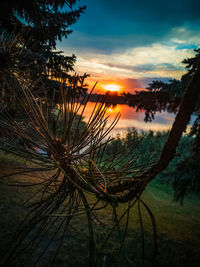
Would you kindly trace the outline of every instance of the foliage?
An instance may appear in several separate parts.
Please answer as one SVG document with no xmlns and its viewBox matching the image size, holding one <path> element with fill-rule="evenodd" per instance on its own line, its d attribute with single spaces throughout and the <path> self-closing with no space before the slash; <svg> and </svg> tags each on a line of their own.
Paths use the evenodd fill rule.
<svg viewBox="0 0 200 267">
<path fill-rule="evenodd" d="M 77 0 L 47 0 L 42 1 L 40 0 L 30 0 L 29 2 L 21 0 L 9 0 L 1 2 L 0 16 L 1 20 L 1 29 L 5 29 L 7 32 L 12 33 L 16 30 L 17 34 L 22 28 L 30 28 L 30 29 L 24 41 L 30 42 L 31 41 L 38 41 L 38 45 L 44 44 L 48 45 L 50 49 L 56 48 L 56 41 L 57 39 L 61 41 L 63 37 L 67 37 L 72 31 L 68 29 L 71 25 L 75 23 L 80 16 L 84 12 L 85 6 L 76 8 Z M 31 37 L 30 41 L 29 35 Z"/>
<path fill-rule="evenodd" d="M 198 193 L 200 192 L 200 174 L 199 170 L 200 150 L 199 139 L 199 135 L 195 138 L 191 138 L 193 139 L 190 143 L 188 148 L 189 148 L 182 158 L 178 163 L 174 169 L 173 175 L 174 177 L 173 187 L 175 192 L 175 200 L 183 202 L 183 199 L 185 195 L 188 191 L 188 189 L 192 190 Z"/>
<path fill-rule="evenodd" d="M 174 189 L 174 200 L 179 201 L 183 204 L 183 199 L 186 193 L 191 190 L 194 192 L 199 193 L 200 192 L 199 177 L 199 152 L 198 148 L 200 147 L 196 144 L 197 139 L 187 134 L 181 137 L 177 152 L 174 158 L 166 169 L 157 176 L 157 179 L 164 183 L 172 185 Z M 134 128 L 128 130 L 127 134 L 123 137 L 119 136 L 109 144 L 109 154 L 113 154 L 113 148 L 118 150 L 130 152 L 132 156 L 137 156 L 136 166 L 144 166 L 149 168 L 160 156 L 163 147 L 170 132 L 139 132 Z M 137 145 L 139 141 L 139 145 L 135 146 Z"/>
<path fill-rule="evenodd" d="M 154 119 L 156 112 L 167 111 L 176 113 L 180 104 L 181 99 L 183 91 L 182 82 L 180 82 L 176 80 L 172 80 L 167 84 L 161 81 L 153 81 L 147 88 L 148 91 L 142 91 L 138 92 L 134 95 L 129 94 L 125 94 L 126 100 L 130 106 L 133 106 L 138 111 L 145 111 L 145 116 L 144 120 L 147 122 L 151 122 Z M 178 95 L 177 92 L 177 88 L 178 90 Z"/>
<path fill-rule="evenodd" d="M 194 50 L 197 54 L 192 58 L 183 60 L 183 62 L 186 66 L 188 72 L 182 76 L 181 80 L 174 80 L 176 79 L 171 80 L 167 83 L 160 81 L 156 80 L 149 84 L 145 91 L 141 91 L 136 93 L 136 95 L 126 94 L 127 103 L 131 106 L 135 107 L 138 111 L 143 110 L 145 111 L 145 121 L 153 121 L 156 112 L 166 111 L 176 113 L 178 111 L 184 91 L 188 83 L 191 78 L 192 73 L 197 70 L 197 65 L 199 64 L 200 56 L 200 49 Z M 197 115 L 199 112 L 200 98 L 199 98 L 194 111 Z"/>
<path fill-rule="evenodd" d="M 135 95 L 126 94 L 126 98 L 130 106 L 135 106 L 138 111 L 143 110 L 145 111 L 145 122 L 151 121 L 154 119 L 156 112 L 166 111 L 170 112 L 177 113 L 180 107 L 183 93 L 188 83 L 192 76 L 194 71 L 197 71 L 200 60 L 200 49 L 195 50 L 196 54 L 193 58 L 183 60 L 183 63 L 186 64 L 187 74 L 183 75 L 180 81 L 176 80 L 172 80 L 167 83 L 160 81 L 154 81 L 148 86 L 146 91 L 139 92 Z M 183 200 L 184 195 L 189 187 L 196 188 L 195 191 L 199 191 L 199 186 L 200 182 L 198 161 L 199 159 L 199 149 L 200 141 L 199 143 L 200 130 L 199 132 L 200 124 L 200 97 L 197 95 L 197 100 L 193 113 L 196 118 L 191 129 L 191 134 L 196 140 L 192 146 L 193 150 L 191 153 L 190 157 L 185 157 L 176 167 L 174 171 L 174 175 L 176 178 L 174 179 L 175 199 L 178 200 Z M 199 85 L 197 82 L 196 86 L 198 89 Z"/>
<path fill-rule="evenodd" d="M 13 120 L 2 105 L 0 117 L 0 125 L 4 132 L 3 136 L 0 140 L 0 146 L 3 151 L 16 155 L 27 160 L 30 166 L 24 173 L 38 171 L 47 173 L 47 177 L 38 184 L 42 185 L 37 194 L 42 193 L 39 201 L 32 204 L 32 210 L 29 215 L 22 228 L 22 233 L 15 237 L 4 260 L 4 264 L 10 264 L 14 259 L 16 255 L 21 254 L 21 249 L 35 247 L 38 242 L 44 242 L 39 240 L 44 232 L 51 233 L 51 225 L 56 222 L 56 231 L 52 234 L 52 238 L 60 236 L 59 248 L 62 242 L 63 236 L 68 234 L 70 223 L 74 216 L 85 213 L 88 221 L 88 226 L 90 241 L 90 263 L 92 267 L 99 262 L 99 257 L 95 254 L 93 224 L 94 220 L 104 224 L 103 219 L 98 218 L 98 211 L 109 205 L 113 211 L 113 226 L 103 242 L 102 249 L 107 242 L 112 232 L 120 229 L 118 224 L 124 218 L 128 217 L 130 208 L 138 201 L 145 206 L 138 196 L 129 201 L 128 206 L 122 215 L 117 215 L 115 199 L 109 191 L 109 187 L 111 188 L 115 185 L 119 186 L 120 182 L 131 180 L 134 173 L 134 165 L 135 159 L 126 158 L 127 154 L 121 153 L 117 153 L 106 158 L 102 156 L 106 150 L 110 139 L 102 143 L 103 139 L 107 136 L 116 123 L 119 118 L 119 114 L 109 128 L 105 129 L 107 121 L 105 115 L 107 107 L 103 102 L 96 105 L 87 123 L 83 125 L 82 120 L 85 108 L 87 104 L 89 97 L 80 100 L 74 90 L 61 90 L 61 95 L 58 108 L 58 112 L 55 112 L 55 103 L 51 102 L 47 99 L 36 99 L 27 88 L 27 84 L 23 83 L 23 91 L 16 95 L 16 99 L 24 110 L 23 116 L 23 120 Z M 138 169 L 135 175 L 137 193 L 141 186 L 137 181 Z M 90 201 L 89 195 L 94 196 Z M 58 250 L 56 250 L 55 257 L 56 257 Z M 23 173 L 23 170 L 17 173 Z"/>
<path fill-rule="evenodd" d="M 40 1 L 42 0 L 32 1 L 10 0 L 8 1 L 1 1 L 0 17 L 0 91 L 1 101 L 4 101 L 8 108 L 16 111 L 15 102 L 10 92 L 10 86 L 14 84 L 20 85 L 18 79 L 22 72 L 26 80 L 31 80 L 34 85 L 33 92 L 38 96 L 44 96 L 44 92 L 40 89 L 45 86 L 47 94 L 52 97 L 54 90 L 58 90 L 61 83 L 64 88 L 74 87 L 83 93 L 87 91 L 85 81 L 86 75 L 81 76 L 69 74 L 73 71 L 73 66 L 76 60 L 75 55 L 70 56 L 66 56 L 60 51 L 56 51 L 56 40 L 60 40 L 67 37 L 71 33 L 70 26 L 75 23 L 80 16 L 84 11 L 86 7 L 76 7 L 77 0 L 53 1 Z"/>
</svg>

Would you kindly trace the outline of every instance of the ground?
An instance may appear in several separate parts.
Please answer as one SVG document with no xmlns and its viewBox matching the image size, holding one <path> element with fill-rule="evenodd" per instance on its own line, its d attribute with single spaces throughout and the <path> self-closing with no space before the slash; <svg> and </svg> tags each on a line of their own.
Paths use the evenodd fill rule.
<svg viewBox="0 0 200 267">
<path fill-rule="evenodd" d="M 169 267 L 173 266 L 182 267 L 187 266 L 194 267 L 198 266 L 200 259 L 200 197 L 191 193 L 186 196 L 183 205 L 173 202 L 173 193 L 170 186 L 162 184 L 157 181 L 153 181 L 147 188 L 143 194 L 142 198 L 149 207 L 155 216 L 157 224 L 158 240 L 157 266 Z M 27 175 L 23 177 L 20 175 L 7 178 L 2 178 L 0 185 L 0 209 L 1 213 L 0 228 L 0 247 L 2 251 L 5 247 L 12 234 L 16 229 L 28 211 L 24 202 L 36 191 L 37 187 L 25 187 L 15 186 L 19 183 L 22 184 L 28 180 L 31 184 L 34 180 Z M 139 219 L 137 210 L 135 207 L 130 216 L 129 229 L 124 246 L 124 250 L 127 256 L 119 255 L 119 244 L 117 235 L 115 233 L 101 254 L 102 260 L 105 266 L 130 266 L 130 261 L 135 262 L 134 266 L 142 266 L 142 260 L 141 237 Z M 63 248 L 60 252 L 54 266 L 88 266 L 88 243 L 87 228 L 82 217 L 76 217 L 73 222 L 73 230 L 64 243 Z M 142 209 L 143 222 L 145 238 L 145 257 L 144 266 L 152 266 L 153 241 L 152 236 L 152 224 L 146 211 Z M 98 225 L 95 228 L 97 246 L 101 242 L 106 230 Z M 55 248 L 55 241 L 42 262 L 36 264 L 36 266 L 49 266 L 48 261 L 48 257 Z M 7 170 L 11 170 L 17 164 L 1 162 L 1 176 Z M 101 215 L 109 221 L 112 217 L 109 209 L 105 209 Z M 29 266 L 21 260 L 15 266 Z M 120 213 L 125 209 L 122 204 L 118 209 Z"/>
</svg>

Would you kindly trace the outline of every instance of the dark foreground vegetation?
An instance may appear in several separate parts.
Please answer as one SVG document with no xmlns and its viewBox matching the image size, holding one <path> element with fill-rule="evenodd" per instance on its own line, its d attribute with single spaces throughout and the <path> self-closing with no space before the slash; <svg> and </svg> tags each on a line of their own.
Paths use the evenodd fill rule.
<svg viewBox="0 0 200 267">
<path fill-rule="evenodd" d="M 197 151 L 198 149 L 196 142 L 196 138 L 188 134 L 184 134 L 179 143 L 176 154 L 174 158 L 169 164 L 167 168 L 156 177 L 162 183 L 171 185 L 174 191 L 174 201 L 179 201 L 182 205 L 184 197 L 188 192 L 192 191 L 198 194 L 200 189 L 199 182 L 199 163 L 197 159 L 198 157 Z M 133 128 L 128 130 L 127 134 L 123 137 L 119 135 L 109 145 L 108 153 L 111 155 L 117 151 L 129 151 L 131 158 L 134 154 L 136 157 L 136 164 L 140 169 L 142 165 L 144 168 L 148 168 L 159 158 L 160 154 L 170 132 L 155 132 L 151 131 L 145 132 L 139 132 Z"/>
<path fill-rule="evenodd" d="M 183 206 L 173 200 L 173 191 L 170 185 L 162 183 L 160 179 L 156 179 L 148 187 L 143 194 L 142 198 L 152 211 L 157 221 L 158 243 L 156 266 L 175 266 L 179 267 L 186 266 L 197 267 L 200 259 L 199 251 L 200 247 L 200 232 L 199 228 L 200 220 L 200 200 L 199 196 L 191 192 L 185 197 Z M 40 181 L 41 173 L 22 176 L 20 175 L 4 180 L 0 185 L 1 220 L 0 221 L 0 248 L 3 252 L 12 239 L 12 235 L 18 228 L 30 210 L 26 201 L 39 190 L 37 186 L 21 186 L 28 183 L 30 185 Z M 141 227 L 136 205 L 130 214 L 129 228 L 123 250 L 119 256 L 120 245 L 118 233 L 114 231 L 113 235 L 101 253 L 101 266 L 142 266 L 142 250 Z M 70 234 L 64 239 L 63 246 L 52 266 L 88 266 L 89 246 L 88 242 L 87 221 L 84 215 L 74 216 L 70 226 Z M 145 249 L 144 252 L 144 260 L 145 266 L 152 266 L 153 245 L 151 220 L 145 210 L 141 208 L 143 220 Z M 106 208 L 100 211 L 100 218 L 106 218 L 107 227 L 103 226 L 96 222 L 95 227 L 95 233 L 98 248 L 107 233 L 112 219 L 112 209 Z M 56 249 L 59 241 L 54 240 L 41 259 L 35 266 L 49 266 Z M 24 162 L 16 162 L 15 157 L 11 163 L 11 158 L 1 154 L 1 174 L 9 171 L 17 166 L 25 164 Z M 30 251 L 25 249 L 22 255 L 13 266 L 32 266 L 36 260 L 36 256 L 33 257 Z M 52 233 L 45 234 L 42 242 L 38 244 L 37 254 L 40 254 L 50 239 Z M 117 208 L 120 215 L 124 211 L 126 204 L 122 204 Z M 150 138 L 150 133 L 148 137 L 155 145 L 154 138 Z M 52 232 L 57 228 L 56 225 L 52 225 Z M 156 141 L 165 135 L 156 136 Z M 167 177 L 167 170 L 162 180 Z M 34 201 L 40 197 L 38 195 Z M 33 202 L 33 199 L 29 204 Z"/>
<path fill-rule="evenodd" d="M 200 211 L 200 196 L 194 193 L 195 189 L 194 185 L 188 177 L 189 182 L 187 188 L 188 192 L 184 199 L 183 205 L 174 201 L 174 196 L 177 201 L 177 188 L 171 189 L 175 185 L 177 174 L 180 178 L 181 176 L 177 168 L 187 157 L 191 156 L 193 137 L 183 136 L 179 145 L 177 155 L 165 171 L 160 174 L 148 187 L 143 194 L 142 198 L 154 214 L 157 224 L 157 249 L 156 266 L 192 266 L 196 267 L 200 259 L 199 251 L 200 247 L 200 232 L 199 227 L 200 219 L 199 215 Z M 122 249 L 120 249 L 120 239 L 118 231 L 115 230 L 108 242 L 100 254 L 102 266 L 134 266 L 152 266 L 152 256 L 154 252 L 152 233 L 152 223 L 148 213 L 141 206 L 141 211 L 144 239 L 144 252 L 143 250 L 141 232 L 141 224 L 137 205 L 130 211 L 129 225 L 126 239 Z M 39 187 L 34 184 L 41 182 L 42 177 L 40 173 L 30 173 L 27 175 L 16 175 L 1 182 L 0 186 L 1 206 L 1 218 L 0 225 L 1 229 L 0 240 L 0 247 L 3 252 L 11 240 L 12 243 L 12 235 L 19 227 L 30 210 L 29 206 L 42 196 L 38 195 L 32 199 L 33 195 L 38 192 Z M 118 137 L 109 144 L 109 148 L 105 157 L 111 155 L 114 151 L 123 149 L 125 153 L 132 147 L 136 146 L 133 153 L 139 155 L 137 162 L 138 166 L 144 165 L 146 169 L 147 163 L 151 165 L 156 159 L 160 153 L 167 137 L 168 133 L 159 133 L 147 132 L 139 133 L 134 129 L 128 131 L 125 137 Z M 70 225 L 70 232 L 63 241 L 62 247 L 55 260 L 52 266 L 88 266 L 89 246 L 88 242 L 87 221 L 84 215 L 79 215 L 74 217 Z M 24 247 L 24 251 L 14 266 L 28 266 L 34 263 L 38 266 L 47 266 L 53 260 L 52 256 L 55 252 L 59 243 L 59 238 L 53 240 L 43 255 L 42 251 L 51 239 L 53 231 L 57 229 L 57 225 L 53 223 L 51 231 L 43 234 L 42 242 L 39 242 L 34 256 L 31 256 L 31 247 L 27 251 Z M 103 240 L 105 236 L 109 231 L 113 215 L 112 209 L 108 207 L 99 211 L 98 218 L 106 218 L 105 225 L 101 225 L 97 220 L 95 223 L 96 248 L 100 249 Z M 1 153 L 1 175 L 4 173 L 13 172 L 15 167 L 24 166 L 26 162 Z M 122 214 L 126 208 L 126 204 L 120 204 L 117 208 L 118 214 Z M 37 258 L 42 252 L 40 261 L 36 261 Z M 121 225 L 126 224 L 126 220 L 122 220 Z M 88 198 L 92 201 L 92 197 Z M 27 199 L 31 199 L 28 203 Z"/>
</svg>

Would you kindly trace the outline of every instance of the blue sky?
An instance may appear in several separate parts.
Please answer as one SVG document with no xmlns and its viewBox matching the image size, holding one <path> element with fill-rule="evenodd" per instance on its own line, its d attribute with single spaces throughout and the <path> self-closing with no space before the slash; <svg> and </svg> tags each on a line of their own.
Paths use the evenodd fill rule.
<svg viewBox="0 0 200 267">
<path fill-rule="evenodd" d="M 67 55 L 74 53 L 77 57 L 76 71 L 81 74 L 85 72 L 90 73 L 92 82 L 98 80 L 100 85 L 103 84 L 114 83 L 119 84 L 126 90 L 131 91 L 136 87 L 145 87 L 150 80 L 157 79 L 167 80 L 173 78 L 179 79 L 183 74 L 185 70 L 181 62 L 184 58 L 191 57 L 194 53 L 192 50 L 200 46 L 200 1 L 194 0 L 159 0 L 155 1 L 145 0 L 141 1 L 131 0 L 82 0 L 79 5 L 86 5 L 87 9 L 78 22 L 72 26 L 73 33 L 65 40 L 58 44 L 58 49 L 62 50 Z"/>
</svg>

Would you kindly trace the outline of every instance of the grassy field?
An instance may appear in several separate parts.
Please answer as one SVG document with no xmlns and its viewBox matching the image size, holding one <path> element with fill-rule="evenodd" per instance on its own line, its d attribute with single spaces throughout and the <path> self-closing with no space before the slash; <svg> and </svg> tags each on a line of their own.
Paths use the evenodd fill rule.
<svg viewBox="0 0 200 267">
<path fill-rule="evenodd" d="M 158 245 L 157 262 L 155 266 L 175 266 L 180 267 L 187 266 L 194 267 L 199 266 L 200 258 L 200 198 L 196 195 L 190 194 L 186 197 L 182 206 L 172 201 L 173 197 L 173 192 L 169 186 L 153 181 L 144 192 L 142 198 L 152 211 L 156 219 L 158 235 Z M 28 176 L 23 177 L 17 176 L 10 178 L 2 179 L 0 185 L 0 209 L 1 213 L 0 228 L 1 252 L 5 248 L 8 241 L 11 237 L 12 232 L 14 232 L 28 211 L 24 203 L 37 189 L 36 187 L 24 187 L 16 186 L 17 183 L 23 183 L 28 181 L 33 182 L 33 179 Z M 115 232 L 101 254 L 102 261 L 100 266 L 142 266 L 142 255 L 141 236 L 139 220 L 137 208 L 133 208 L 130 217 L 129 229 L 124 246 L 125 257 L 122 252 L 119 256 L 119 244 L 118 237 Z M 73 220 L 71 233 L 66 239 L 55 263 L 54 266 L 88 266 L 88 235 L 84 217 L 77 217 Z M 145 237 L 145 257 L 144 266 L 152 266 L 153 243 L 151 222 L 146 211 L 142 208 L 142 213 Z M 35 265 L 38 266 L 50 266 L 51 255 L 55 249 L 56 245 L 56 241 L 54 241 L 51 246 L 43 261 Z M 106 228 L 98 225 L 95 228 L 97 248 L 106 234 Z M 109 208 L 100 213 L 102 217 L 107 218 L 108 222 L 112 219 L 111 211 Z M 14 266 L 30 266 L 33 262 L 33 257 L 29 263 L 23 259 L 19 260 Z M 1 173 L 12 168 L 13 163 L 1 163 Z M 118 209 L 119 214 L 125 209 L 122 204 Z M 10 185 L 5 184 L 10 183 Z"/>
</svg>

